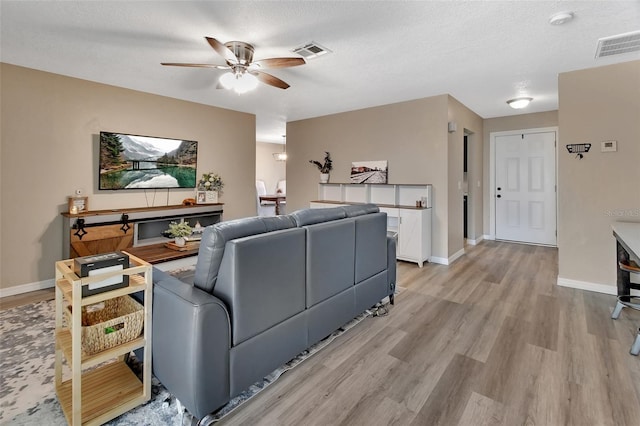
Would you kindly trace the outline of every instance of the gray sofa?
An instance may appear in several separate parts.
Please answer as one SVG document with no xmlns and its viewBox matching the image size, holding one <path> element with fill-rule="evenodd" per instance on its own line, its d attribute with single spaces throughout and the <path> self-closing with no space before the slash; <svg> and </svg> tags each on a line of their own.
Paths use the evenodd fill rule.
<svg viewBox="0 0 640 426">
<path fill-rule="evenodd" d="M 214 224 L 205 230 L 200 247 L 193 286 L 154 268 L 153 333 L 153 372 L 166 388 L 197 418 L 203 418 L 292 358 L 394 292 L 396 275 L 395 241 L 386 236 L 386 216 L 374 204 L 323 209 L 305 209 L 286 216 L 248 218 Z"/>
</svg>

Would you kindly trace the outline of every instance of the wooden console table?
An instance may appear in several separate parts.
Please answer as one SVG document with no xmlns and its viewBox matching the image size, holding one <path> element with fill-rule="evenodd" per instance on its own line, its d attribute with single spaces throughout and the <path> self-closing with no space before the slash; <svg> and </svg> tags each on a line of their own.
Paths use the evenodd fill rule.
<svg viewBox="0 0 640 426">
<path fill-rule="evenodd" d="M 174 250 L 166 247 L 163 243 L 149 245 L 129 248 L 128 247 L 127 252 L 151 264 L 156 264 L 180 259 L 197 255 L 199 248 L 199 244 L 196 244 L 193 248 L 183 251 Z"/>
<path fill-rule="evenodd" d="M 162 232 L 166 230 L 170 222 L 188 221 L 192 227 L 198 222 L 204 227 L 214 224 L 222 220 L 223 204 L 203 204 L 191 206 L 176 205 L 144 208 L 134 208 L 88 211 L 77 214 L 63 213 L 63 258 L 70 258 L 124 250 L 129 251 L 149 263 L 156 263 L 175 256 L 179 258 L 190 256 L 195 253 L 168 251 L 158 255 L 157 247 L 171 240 L 162 236 Z"/>
</svg>

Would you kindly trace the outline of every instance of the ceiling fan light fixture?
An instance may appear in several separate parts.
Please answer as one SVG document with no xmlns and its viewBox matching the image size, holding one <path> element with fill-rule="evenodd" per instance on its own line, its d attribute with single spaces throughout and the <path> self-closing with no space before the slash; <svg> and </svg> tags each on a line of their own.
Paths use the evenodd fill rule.
<svg viewBox="0 0 640 426">
<path fill-rule="evenodd" d="M 219 82 L 225 89 L 234 90 L 236 93 L 241 94 L 248 92 L 257 88 L 259 82 L 257 78 L 253 75 L 246 72 L 227 72 L 220 77 Z"/>
<path fill-rule="evenodd" d="M 257 88 L 258 84 L 258 79 L 254 75 L 244 72 L 246 73 L 238 74 L 236 76 L 234 90 L 236 93 L 241 94 L 251 91 Z"/>
<path fill-rule="evenodd" d="M 522 97 L 518 98 L 515 98 L 507 101 L 507 104 L 511 107 L 515 109 L 521 109 L 526 107 L 530 104 L 529 103 L 534 99 L 530 97 Z"/>
<path fill-rule="evenodd" d="M 236 78 L 233 72 L 227 72 L 222 75 L 219 80 L 220 84 L 226 89 L 233 89 L 234 87 Z"/>
</svg>

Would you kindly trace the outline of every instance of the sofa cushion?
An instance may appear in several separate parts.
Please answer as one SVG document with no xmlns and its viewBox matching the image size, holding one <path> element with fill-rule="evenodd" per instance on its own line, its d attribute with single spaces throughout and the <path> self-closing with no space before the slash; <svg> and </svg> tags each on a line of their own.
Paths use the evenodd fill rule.
<svg viewBox="0 0 640 426">
<path fill-rule="evenodd" d="M 216 283 L 219 269 L 227 242 L 234 239 L 283 229 L 294 228 L 296 223 L 290 216 L 279 216 L 277 217 L 257 217 L 245 218 L 218 223 L 208 227 L 204 230 L 200 244 L 194 279 L 194 286 L 210 293 L 213 291 Z"/>
<path fill-rule="evenodd" d="M 354 205 L 342 206 L 338 208 L 343 209 L 348 217 L 355 217 L 359 216 L 373 213 L 377 213 L 380 211 L 378 206 L 374 204 L 358 204 Z"/>
<path fill-rule="evenodd" d="M 232 329 L 232 342 L 234 346 L 261 333 L 305 310 L 305 230 L 298 228 L 294 228 L 234 239 L 227 243 L 219 272 L 219 279 L 213 294 L 227 304 L 230 314 Z"/>
<path fill-rule="evenodd" d="M 295 212 L 290 215 L 293 219 L 298 227 L 336 220 L 346 218 L 346 212 L 340 207 L 335 207 L 331 208 L 303 209 Z"/>
<path fill-rule="evenodd" d="M 387 268 L 387 215 L 384 213 L 373 213 L 355 217 L 355 283 L 358 283 L 375 275 Z"/>
<path fill-rule="evenodd" d="M 355 246 L 355 222 L 352 218 L 315 224 L 302 227 L 306 230 L 306 300 L 307 308 L 314 305 L 353 286 L 354 282 Z"/>
</svg>

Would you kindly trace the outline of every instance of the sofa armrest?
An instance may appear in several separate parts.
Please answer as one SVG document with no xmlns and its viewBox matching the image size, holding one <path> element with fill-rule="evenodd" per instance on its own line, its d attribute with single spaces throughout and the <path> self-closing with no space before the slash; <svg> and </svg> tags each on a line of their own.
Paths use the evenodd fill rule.
<svg viewBox="0 0 640 426">
<path fill-rule="evenodd" d="M 396 247 L 396 237 L 387 237 L 387 266 L 388 274 L 387 272 L 388 280 L 388 294 L 390 299 L 390 303 L 394 305 L 394 295 L 396 286 L 397 274 Z"/>
<path fill-rule="evenodd" d="M 153 362 L 153 373 L 168 390 L 196 417 L 201 418 L 217 409 L 229 400 L 229 366 L 230 332 L 229 316 L 225 305 L 220 299 L 166 274 L 154 275 L 152 356 Z"/>
</svg>

